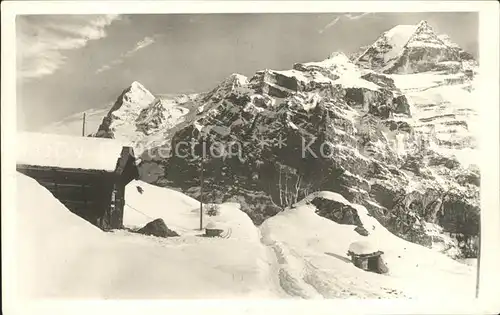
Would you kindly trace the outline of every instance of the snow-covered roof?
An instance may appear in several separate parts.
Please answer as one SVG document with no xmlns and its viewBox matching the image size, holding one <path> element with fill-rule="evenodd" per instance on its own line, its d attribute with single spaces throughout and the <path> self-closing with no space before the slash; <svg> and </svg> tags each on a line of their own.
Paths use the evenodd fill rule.
<svg viewBox="0 0 500 315">
<path fill-rule="evenodd" d="M 217 227 L 215 223 L 211 222 L 209 222 L 206 226 L 205 228 L 208 229 L 216 229 Z"/>
<path fill-rule="evenodd" d="M 364 255 L 376 253 L 379 249 L 371 243 L 367 241 L 360 241 L 356 242 L 353 242 L 349 247 L 349 251 L 357 255 Z"/>
<path fill-rule="evenodd" d="M 17 134 L 17 159 L 16 161 L 18 165 L 26 165 L 52 167 L 77 169 L 98 170 L 112 172 L 114 171 L 121 153 L 124 146 L 130 146 L 125 142 L 113 139 L 86 137 L 79 137 L 27 132 Z"/>
</svg>

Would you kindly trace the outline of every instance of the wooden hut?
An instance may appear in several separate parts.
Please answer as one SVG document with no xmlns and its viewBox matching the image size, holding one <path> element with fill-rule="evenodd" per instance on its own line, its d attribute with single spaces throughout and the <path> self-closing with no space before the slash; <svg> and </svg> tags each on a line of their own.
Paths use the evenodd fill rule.
<svg viewBox="0 0 500 315">
<path fill-rule="evenodd" d="M 139 175 L 133 149 L 116 140 L 86 137 L 76 137 L 31 133 L 23 133 L 18 135 L 17 171 L 33 178 L 46 188 L 62 203 L 72 212 L 104 230 L 123 228 L 123 210 L 125 202 L 125 187 L 132 179 L 137 179 Z M 18 192 L 26 194 L 29 199 L 29 192 Z"/>
<path fill-rule="evenodd" d="M 383 274 L 388 272 L 388 269 L 383 260 L 382 257 L 383 252 L 375 249 L 372 245 L 367 242 L 355 242 L 350 245 L 347 255 L 350 256 L 352 261 L 355 266 L 366 271 L 369 271 Z"/>
</svg>

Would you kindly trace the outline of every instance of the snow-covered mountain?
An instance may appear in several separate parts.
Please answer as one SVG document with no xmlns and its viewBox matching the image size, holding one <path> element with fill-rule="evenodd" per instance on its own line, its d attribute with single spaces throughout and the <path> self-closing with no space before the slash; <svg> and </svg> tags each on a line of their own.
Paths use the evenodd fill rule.
<svg viewBox="0 0 500 315">
<path fill-rule="evenodd" d="M 473 56 L 464 51 L 446 35 L 438 35 L 426 21 L 422 21 L 416 25 L 399 25 L 383 33 L 357 60 L 357 64 L 375 70 L 385 73 L 401 73 L 405 74 L 412 73 L 435 70 L 445 70 L 452 69 L 456 71 L 461 69 L 464 65 L 473 62 Z"/>
<path fill-rule="evenodd" d="M 138 82 L 133 82 L 130 86 L 123 91 L 102 121 L 97 131 L 93 136 L 112 138 L 130 141 L 135 147 L 137 154 L 141 154 L 148 149 L 162 145 L 169 142 L 169 136 L 175 126 L 183 122 L 192 109 L 190 103 L 198 97 L 198 94 L 186 95 L 175 95 L 168 97 L 156 97 L 141 84 Z"/>
<path fill-rule="evenodd" d="M 212 144 L 220 146 L 205 159 L 205 201 L 217 202 L 236 201 L 257 225 L 315 191 L 331 191 L 342 195 L 348 202 L 362 205 L 375 218 L 392 233 L 412 242 L 435 248 L 453 257 L 475 256 L 479 219 L 479 169 L 477 165 L 477 104 L 474 100 L 478 63 L 447 36 L 436 33 L 427 22 L 423 21 L 416 25 L 398 25 L 384 33 L 354 59 L 336 51 L 326 60 L 293 64 L 290 70 L 260 70 L 250 78 L 237 74 L 230 75 L 212 90 L 202 94 L 156 97 L 136 81 L 122 92 L 94 135 L 126 139 L 134 143 L 142 159 L 141 176 L 144 181 L 157 185 L 175 187 L 196 198 L 200 197 L 198 144 L 192 152 L 191 145 L 202 133 L 206 138 L 208 153 Z M 334 212 L 343 205 L 333 205 L 330 211 Z"/>
</svg>

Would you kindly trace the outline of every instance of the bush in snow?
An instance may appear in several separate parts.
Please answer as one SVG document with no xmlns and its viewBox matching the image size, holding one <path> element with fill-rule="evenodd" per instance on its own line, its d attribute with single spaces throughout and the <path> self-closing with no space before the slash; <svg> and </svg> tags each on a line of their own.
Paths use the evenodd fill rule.
<svg viewBox="0 0 500 315">
<path fill-rule="evenodd" d="M 214 204 L 210 204 L 206 206 L 206 214 L 209 216 L 216 216 L 220 214 L 220 210 L 218 205 Z"/>
</svg>

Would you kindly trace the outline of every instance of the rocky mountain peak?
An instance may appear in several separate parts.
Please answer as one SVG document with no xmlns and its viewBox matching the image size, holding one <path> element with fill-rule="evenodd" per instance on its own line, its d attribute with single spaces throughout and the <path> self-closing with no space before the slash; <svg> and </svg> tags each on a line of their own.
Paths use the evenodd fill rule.
<svg viewBox="0 0 500 315">
<path fill-rule="evenodd" d="M 329 58 L 332 62 L 339 63 L 349 63 L 350 61 L 347 55 L 342 52 L 337 51 L 330 54 Z"/>
<path fill-rule="evenodd" d="M 417 30 L 420 29 L 428 29 L 432 30 L 432 28 L 426 20 L 421 20 L 417 25 Z"/>
<path fill-rule="evenodd" d="M 243 75 L 237 73 L 233 73 L 219 83 L 216 88 L 212 89 L 210 92 L 205 95 L 203 99 L 206 101 L 211 100 L 212 103 L 216 103 L 225 95 L 237 88 L 248 85 L 249 81 L 247 77 Z"/>
<path fill-rule="evenodd" d="M 422 20 L 417 26 L 414 32 L 410 37 L 404 48 L 421 45 L 426 46 L 432 47 L 432 45 L 445 45 L 434 31 L 432 27 L 426 22 L 428 21 Z"/>
<path fill-rule="evenodd" d="M 139 82 L 137 81 L 133 81 L 130 86 L 131 89 L 135 89 L 146 90 L 144 86 Z"/>
<path fill-rule="evenodd" d="M 128 125 L 131 121 L 135 121 L 138 117 L 141 111 L 152 103 L 155 99 L 154 95 L 144 87 L 141 83 L 134 81 L 119 95 L 114 104 L 100 125 L 96 134 L 97 137 L 115 138 L 115 131 L 121 127 Z"/>
<path fill-rule="evenodd" d="M 447 35 L 438 35 L 427 21 L 424 20 L 415 25 L 398 25 L 385 32 L 363 53 L 357 58 L 356 63 L 360 66 L 385 73 L 398 73 L 402 74 L 415 73 L 435 70 L 458 71 L 462 70 L 462 63 L 471 59 L 472 57 L 451 41 Z"/>
<path fill-rule="evenodd" d="M 149 105 L 155 98 L 153 94 L 148 90 L 140 83 L 134 80 L 128 88 L 126 88 L 117 100 L 118 103 L 122 98 L 122 106 L 124 102 L 130 103 L 130 105 L 137 105 L 142 106 Z"/>
<path fill-rule="evenodd" d="M 233 73 L 225 79 L 218 85 L 217 90 L 224 91 L 229 91 L 237 87 L 239 87 L 247 85 L 249 81 L 247 77 L 243 75 L 237 73 Z"/>
</svg>

